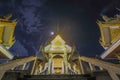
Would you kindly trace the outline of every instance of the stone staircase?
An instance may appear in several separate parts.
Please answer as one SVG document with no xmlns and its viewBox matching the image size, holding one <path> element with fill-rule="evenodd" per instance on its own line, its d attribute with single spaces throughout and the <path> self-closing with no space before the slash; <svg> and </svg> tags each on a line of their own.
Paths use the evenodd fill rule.
<svg viewBox="0 0 120 80">
<path fill-rule="evenodd" d="M 96 80 L 112 80 L 110 76 L 106 70 L 100 70 L 98 71 L 92 71 L 92 76 L 93 74 L 96 78 Z"/>
<path fill-rule="evenodd" d="M 64 75 L 60 74 L 62 75 L 25 75 L 24 78 L 20 78 L 17 80 L 96 80 L 96 78 L 95 77 L 91 77 L 89 74 L 83 75 Z"/>
<path fill-rule="evenodd" d="M 6 72 L 1 80 L 18 80 L 19 78 L 23 78 L 25 76 L 23 75 L 28 75 L 29 73 L 29 71 L 27 70 L 10 70 Z"/>
<path fill-rule="evenodd" d="M 29 76 L 28 71 L 23 70 L 25 71 L 20 70 L 22 71 L 7 71 L 2 79 L 3 80 L 96 80 L 96 77 L 94 77 L 89 74 L 79 75 L 78 74 L 76 75 L 77 74 L 71 75 L 64 74 L 56 75 L 55 74 L 49 75 L 30 75 Z"/>
<path fill-rule="evenodd" d="M 58 75 L 54 74 L 50 75 L 29 75 L 29 71 L 25 70 L 10 70 L 8 71 L 7 71 L 2 79 L 3 80 L 112 80 L 107 71 L 106 70 L 94 71 L 89 74 L 80 75 L 78 74 L 72 74 L 74 75 L 68 74 L 70 75 L 66 74 L 62 74 Z"/>
</svg>

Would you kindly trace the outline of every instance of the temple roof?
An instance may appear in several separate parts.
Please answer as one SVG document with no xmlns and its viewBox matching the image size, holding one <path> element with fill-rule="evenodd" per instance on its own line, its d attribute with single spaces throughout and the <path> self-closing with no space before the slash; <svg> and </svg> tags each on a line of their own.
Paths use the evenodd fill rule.
<svg viewBox="0 0 120 80">
<path fill-rule="evenodd" d="M 51 45 L 50 43 L 49 45 L 45 46 L 44 51 L 48 53 L 50 52 L 55 53 L 53 52 L 57 53 L 55 52 L 59 53 L 64 52 L 64 50 L 69 53 L 71 52 L 72 48 L 73 47 L 69 47 L 71 46 L 65 44 L 65 41 L 60 37 L 62 36 L 58 35 L 51 41 Z"/>
<path fill-rule="evenodd" d="M 65 42 L 61 37 L 62 36 L 58 35 L 51 41 L 51 44 L 61 45 L 66 43 Z"/>
</svg>

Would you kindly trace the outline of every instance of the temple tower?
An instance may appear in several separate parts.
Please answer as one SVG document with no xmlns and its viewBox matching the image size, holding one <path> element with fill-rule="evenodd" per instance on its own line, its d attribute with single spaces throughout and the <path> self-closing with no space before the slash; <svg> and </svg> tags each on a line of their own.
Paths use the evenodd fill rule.
<svg viewBox="0 0 120 80">
<path fill-rule="evenodd" d="M 65 43 L 65 41 L 59 36 L 61 35 L 57 35 L 55 38 L 55 39 L 52 40 L 51 43 L 44 48 L 44 55 L 47 57 L 48 61 L 48 74 L 68 74 L 68 69 L 69 65 L 68 61 L 70 56 L 71 56 L 72 47 L 71 47 Z"/>
</svg>

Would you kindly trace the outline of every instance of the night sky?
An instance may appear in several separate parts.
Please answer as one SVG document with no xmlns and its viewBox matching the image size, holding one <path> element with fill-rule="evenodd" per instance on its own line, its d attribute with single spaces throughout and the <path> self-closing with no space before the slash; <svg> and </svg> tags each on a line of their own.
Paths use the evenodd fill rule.
<svg viewBox="0 0 120 80">
<path fill-rule="evenodd" d="M 75 45 L 77 50 L 81 55 L 90 56 L 100 55 L 104 50 L 101 46 L 99 42 L 100 34 L 99 28 L 97 24 L 97 20 L 102 20 L 102 16 L 105 15 L 112 17 L 115 15 L 120 13 L 118 9 L 120 8 L 120 0 L 0 0 L 0 16 L 7 15 L 5 14 L 12 13 L 13 15 L 12 19 L 17 19 L 18 21 L 17 26 L 16 24 L 15 34 L 16 42 L 10 49 L 10 50 L 14 55 L 19 56 L 27 56 L 34 55 L 37 53 L 39 53 L 39 49 L 41 45 L 46 44 L 46 41 L 48 41 L 55 35 L 50 35 L 51 30 L 52 31 L 56 33 L 54 34 L 60 34 L 67 43 L 71 45 Z"/>
</svg>

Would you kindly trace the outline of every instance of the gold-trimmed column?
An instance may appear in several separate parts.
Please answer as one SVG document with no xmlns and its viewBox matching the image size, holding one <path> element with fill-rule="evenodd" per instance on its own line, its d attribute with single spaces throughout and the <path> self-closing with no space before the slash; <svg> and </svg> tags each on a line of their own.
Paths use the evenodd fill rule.
<svg viewBox="0 0 120 80">
<path fill-rule="evenodd" d="M 79 57 L 79 61 L 81 74 L 85 74 L 83 63 L 83 62 Z"/>
<path fill-rule="evenodd" d="M 51 74 L 52 72 L 52 54 L 50 52 L 49 56 L 48 65 L 48 74 Z"/>
<path fill-rule="evenodd" d="M 95 71 L 95 66 L 90 63 L 89 62 L 89 66 L 91 71 Z"/>
</svg>

